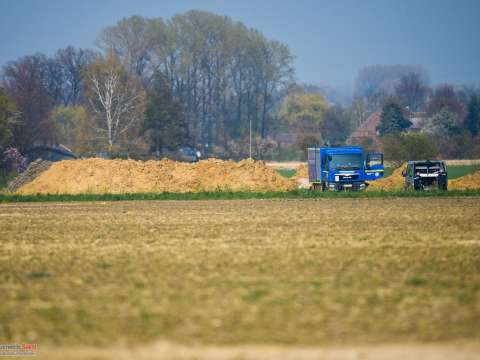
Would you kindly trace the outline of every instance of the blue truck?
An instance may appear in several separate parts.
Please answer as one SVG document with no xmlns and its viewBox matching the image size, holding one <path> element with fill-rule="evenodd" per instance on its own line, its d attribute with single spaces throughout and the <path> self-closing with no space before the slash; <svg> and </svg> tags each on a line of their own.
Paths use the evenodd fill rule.
<svg viewBox="0 0 480 360">
<path fill-rule="evenodd" d="M 382 178 L 384 174 L 383 154 L 379 153 L 371 153 L 365 154 L 364 150 L 360 147 L 354 146 L 345 146 L 341 147 L 316 147 L 308 148 L 308 169 L 309 179 L 312 189 L 324 191 L 338 191 L 347 190 L 358 191 L 363 190 L 368 186 L 368 182 Z"/>
</svg>

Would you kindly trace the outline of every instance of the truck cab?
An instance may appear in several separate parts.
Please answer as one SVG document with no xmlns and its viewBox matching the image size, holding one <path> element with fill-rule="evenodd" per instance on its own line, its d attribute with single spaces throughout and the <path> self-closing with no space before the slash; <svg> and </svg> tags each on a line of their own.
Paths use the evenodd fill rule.
<svg viewBox="0 0 480 360">
<path fill-rule="evenodd" d="M 323 191 L 332 191 L 351 190 L 355 191 L 364 190 L 367 186 L 366 181 L 373 181 L 383 177 L 384 172 L 383 155 L 379 153 L 373 153 L 365 154 L 361 147 L 351 146 L 327 148 L 320 147 L 308 148 L 308 163 L 309 181 L 313 189 L 319 189 Z"/>
</svg>

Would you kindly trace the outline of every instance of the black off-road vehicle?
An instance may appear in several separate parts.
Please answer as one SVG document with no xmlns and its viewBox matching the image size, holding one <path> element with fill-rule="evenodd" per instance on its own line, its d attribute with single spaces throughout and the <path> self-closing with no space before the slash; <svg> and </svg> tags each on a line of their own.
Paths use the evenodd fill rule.
<svg viewBox="0 0 480 360">
<path fill-rule="evenodd" d="M 425 160 L 421 161 L 409 161 L 406 170 L 401 173 L 405 178 L 405 190 L 413 190 L 417 191 L 424 190 L 442 190 L 446 191 L 448 188 L 448 182 L 447 169 L 445 164 L 443 161 L 435 160 Z"/>
</svg>

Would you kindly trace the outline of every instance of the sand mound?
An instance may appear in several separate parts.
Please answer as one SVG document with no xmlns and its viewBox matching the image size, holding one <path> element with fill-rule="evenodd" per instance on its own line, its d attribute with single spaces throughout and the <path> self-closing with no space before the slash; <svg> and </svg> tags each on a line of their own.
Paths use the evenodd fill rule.
<svg viewBox="0 0 480 360">
<path fill-rule="evenodd" d="M 306 164 L 302 164 L 298 166 L 297 171 L 294 177 L 297 179 L 302 178 L 308 178 L 308 168 Z"/>
<path fill-rule="evenodd" d="M 367 191 L 377 191 L 382 190 L 386 191 L 395 190 L 399 190 L 403 189 L 404 185 L 404 178 L 402 175 L 402 171 L 406 169 L 408 163 L 404 163 L 403 165 L 394 170 L 392 174 L 388 177 L 380 179 L 375 181 L 369 182 L 369 186 L 367 187 Z"/>
<path fill-rule="evenodd" d="M 166 159 L 159 161 L 109 160 L 95 158 L 76 160 L 66 160 L 52 164 L 50 168 L 31 182 L 21 187 L 16 193 L 23 194 L 107 194 L 162 192 L 183 192 L 218 191 L 286 191 L 296 187 L 295 183 L 283 178 L 273 169 L 268 167 L 262 161 L 246 160 L 238 162 L 209 159 L 192 164 L 177 162 Z"/>
<path fill-rule="evenodd" d="M 309 182 L 308 175 L 308 168 L 306 164 L 301 164 L 297 167 L 295 175 L 290 179 L 296 183 L 298 188 L 303 189 L 308 189 L 312 186 Z"/>
<path fill-rule="evenodd" d="M 467 190 L 480 189 L 480 171 L 477 171 L 477 172 L 452 180 L 449 181 L 449 189 L 454 190 Z"/>
</svg>

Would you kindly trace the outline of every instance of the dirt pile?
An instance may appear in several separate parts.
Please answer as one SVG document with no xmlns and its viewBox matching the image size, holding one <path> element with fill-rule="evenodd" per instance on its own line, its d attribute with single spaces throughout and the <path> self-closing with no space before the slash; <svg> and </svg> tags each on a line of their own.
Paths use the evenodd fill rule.
<svg viewBox="0 0 480 360">
<path fill-rule="evenodd" d="M 401 171 L 406 170 L 407 164 L 408 163 L 404 163 L 404 164 L 397 168 L 393 172 L 390 176 L 375 181 L 369 182 L 369 186 L 367 187 L 367 191 L 377 191 L 381 190 L 386 191 L 395 190 L 399 190 L 403 189 L 404 183 L 404 178 Z"/>
<path fill-rule="evenodd" d="M 52 163 L 48 161 L 42 159 L 38 159 L 30 164 L 26 170 L 9 183 L 7 187 L 7 191 L 12 192 L 16 191 L 23 186 L 31 182 L 35 179 L 42 173 L 47 170 L 48 170 Z"/>
<path fill-rule="evenodd" d="M 457 179 L 451 180 L 449 182 L 449 189 L 452 190 L 469 190 L 480 189 L 480 171 L 478 171 L 472 174 L 466 175 Z"/>
<path fill-rule="evenodd" d="M 17 193 L 22 194 L 107 194 L 162 192 L 236 191 L 286 191 L 296 187 L 295 182 L 282 178 L 274 169 L 267 167 L 263 161 L 245 160 L 238 162 L 209 159 L 192 164 L 177 162 L 165 159 L 160 161 L 108 160 L 96 158 L 76 160 L 67 160 L 55 163 L 33 181 L 18 189 Z"/>
<path fill-rule="evenodd" d="M 295 175 L 292 177 L 292 181 L 294 181 L 297 185 L 297 187 L 303 189 L 307 189 L 311 186 L 308 179 L 308 168 L 306 164 L 301 164 L 297 167 Z"/>
<path fill-rule="evenodd" d="M 297 179 L 302 178 L 308 178 L 308 168 L 306 164 L 302 164 L 298 166 L 296 173 L 294 177 Z"/>
</svg>

